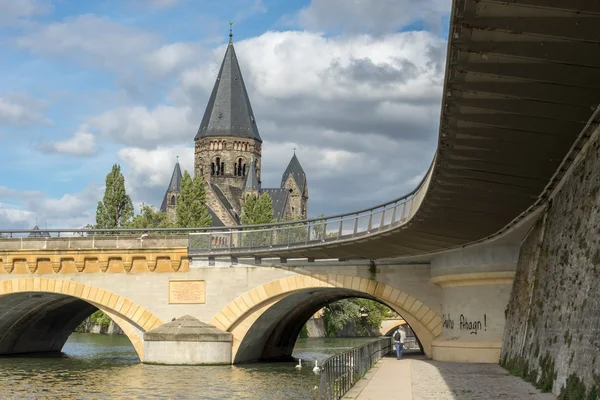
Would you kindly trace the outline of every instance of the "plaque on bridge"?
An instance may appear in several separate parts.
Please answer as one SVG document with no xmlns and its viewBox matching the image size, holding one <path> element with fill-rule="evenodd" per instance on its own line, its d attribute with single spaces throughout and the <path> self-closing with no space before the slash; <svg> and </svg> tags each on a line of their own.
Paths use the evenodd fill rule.
<svg viewBox="0 0 600 400">
<path fill-rule="evenodd" d="M 206 301 L 206 282 L 202 280 L 171 280 L 169 283 L 169 304 L 204 304 Z"/>
</svg>

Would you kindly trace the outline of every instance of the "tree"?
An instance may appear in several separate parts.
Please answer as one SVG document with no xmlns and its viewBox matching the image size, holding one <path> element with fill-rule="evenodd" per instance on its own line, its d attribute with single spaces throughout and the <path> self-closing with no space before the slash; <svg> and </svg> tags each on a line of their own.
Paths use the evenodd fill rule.
<svg viewBox="0 0 600 400">
<path fill-rule="evenodd" d="M 272 198 L 266 193 L 264 193 L 257 198 L 249 194 L 242 209 L 241 222 L 244 225 L 249 225 L 266 224 L 276 222 L 273 217 L 274 211 L 272 205 Z"/>
<path fill-rule="evenodd" d="M 114 164 L 111 171 L 106 177 L 104 199 L 98 203 L 96 214 L 96 228 L 101 229 L 112 229 L 121 227 L 127 223 L 133 216 L 133 206 L 130 198 L 127 194 L 125 188 L 125 182 L 119 165 Z"/>
<path fill-rule="evenodd" d="M 242 209 L 241 221 L 242 225 L 249 225 L 266 224 L 276 222 L 273 217 L 274 211 L 272 205 L 272 199 L 268 194 L 264 193 L 257 198 L 253 195 L 248 195 L 245 203 Z M 270 240 L 270 232 L 250 232 L 248 233 L 242 233 L 242 239 L 241 241 L 243 246 L 265 246 L 269 244 Z M 265 228 L 257 228 L 261 230 Z"/>
<path fill-rule="evenodd" d="M 181 182 L 181 189 L 176 207 L 176 227 L 187 228 L 206 227 L 211 225 L 212 221 L 206 205 L 206 193 L 203 178 L 198 174 L 192 179 L 189 173 L 185 170 Z"/>
<path fill-rule="evenodd" d="M 173 224 L 166 213 L 161 212 L 160 210 L 156 210 L 154 206 L 142 204 L 140 209 L 140 213 L 133 218 L 127 225 L 128 228 L 168 228 L 173 227 Z"/>
<path fill-rule="evenodd" d="M 378 336 L 382 321 L 388 316 L 390 309 L 386 306 L 373 300 L 358 298 L 352 298 L 350 299 L 343 299 L 325 306 L 323 317 L 325 323 L 326 333 L 327 337 L 335 337 L 346 327 L 354 328 L 354 331 L 360 336 Z"/>
</svg>

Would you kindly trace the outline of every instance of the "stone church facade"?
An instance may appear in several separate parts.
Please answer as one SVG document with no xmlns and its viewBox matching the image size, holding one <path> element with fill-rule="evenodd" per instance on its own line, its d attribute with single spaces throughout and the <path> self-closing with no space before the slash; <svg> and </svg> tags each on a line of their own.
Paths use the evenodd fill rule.
<svg viewBox="0 0 600 400">
<path fill-rule="evenodd" d="M 295 218 L 307 218 L 308 190 L 306 175 L 295 153 L 282 176 L 280 188 L 262 188 L 261 181 L 262 142 L 230 35 L 230 40 L 202 120 L 195 138 L 194 174 L 203 176 L 206 186 L 206 200 L 213 226 L 224 226 L 239 225 L 245 199 L 250 195 L 257 196 L 266 193 L 272 198 L 274 217 L 277 221 Z M 177 162 L 161 206 L 162 211 L 173 215 L 181 185 L 181 169 Z"/>
</svg>

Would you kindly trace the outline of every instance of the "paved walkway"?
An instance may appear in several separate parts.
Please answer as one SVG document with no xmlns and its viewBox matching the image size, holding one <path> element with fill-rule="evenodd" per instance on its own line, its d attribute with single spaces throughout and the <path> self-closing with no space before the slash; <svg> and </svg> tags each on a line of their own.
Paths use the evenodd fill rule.
<svg viewBox="0 0 600 400">
<path fill-rule="evenodd" d="M 511 376 L 500 366 L 493 364 L 483 364 L 449 363 L 427 360 L 422 356 L 411 356 L 399 361 L 394 358 L 386 358 L 378 362 L 354 388 L 345 395 L 342 399 L 371 400 L 395 399 L 402 400 L 482 400 L 511 399 L 552 400 L 557 399 L 553 394 L 542 393 L 530 384 L 517 377 Z"/>
</svg>

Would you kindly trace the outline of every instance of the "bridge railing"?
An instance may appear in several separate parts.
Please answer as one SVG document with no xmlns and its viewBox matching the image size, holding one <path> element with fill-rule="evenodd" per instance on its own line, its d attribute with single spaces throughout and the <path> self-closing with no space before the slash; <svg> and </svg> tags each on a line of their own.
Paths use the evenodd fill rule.
<svg viewBox="0 0 600 400">
<path fill-rule="evenodd" d="M 165 247 L 174 236 L 185 236 L 190 255 L 223 255 L 250 254 L 286 248 L 307 247 L 355 239 L 389 230 L 404 224 L 411 219 L 423 199 L 430 181 L 434 160 L 425 177 L 415 189 L 406 195 L 386 203 L 362 210 L 336 215 L 303 220 L 256 225 L 220 227 L 182 228 L 130 228 L 108 229 L 55 229 L 33 230 L 0 230 L 0 249 L 9 249 L 19 246 L 23 249 L 42 248 L 49 246 L 61 246 L 60 242 L 66 243 L 67 248 L 99 248 L 99 245 L 120 248 L 148 247 L 153 239 L 163 239 Z M 19 245 L 15 244 L 15 239 L 20 239 Z"/>
<path fill-rule="evenodd" d="M 317 246 L 329 243 L 350 240 L 382 232 L 402 225 L 409 221 L 419 207 L 429 185 L 434 160 L 423 180 L 413 191 L 402 197 L 377 206 L 353 212 L 304 220 L 258 225 L 215 228 L 189 234 L 189 254 L 194 255 L 212 255 L 249 254 L 289 248 Z"/>
<path fill-rule="evenodd" d="M 321 372 L 318 396 L 318 400 L 336 400 L 340 399 L 354 386 L 376 362 L 392 351 L 392 338 L 383 338 L 360 347 L 354 348 L 348 351 L 334 355 L 325 360 L 321 367 Z"/>
</svg>

